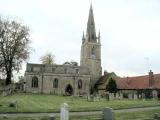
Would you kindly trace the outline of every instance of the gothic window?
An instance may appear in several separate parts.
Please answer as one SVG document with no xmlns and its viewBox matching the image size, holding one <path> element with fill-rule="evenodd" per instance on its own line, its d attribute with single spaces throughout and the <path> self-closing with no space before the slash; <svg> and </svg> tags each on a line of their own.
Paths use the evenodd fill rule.
<svg viewBox="0 0 160 120">
<path fill-rule="evenodd" d="M 78 89 L 82 89 L 82 80 L 80 80 L 82 79 L 78 80 Z"/>
<path fill-rule="evenodd" d="M 95 55 L 95 47 L 93 45 L 91 52 L 92 55 Z"/>
<path fill-rule="evenodd" d="M 58 88 L 58 79 L 56 77 L 53 81 L 53 88 Z"/>
<path fill-rule="evenodd" d="M 35 75 L 32 79 L 32 88 L 38 88 L 38 79 Z"/>
<path fill-rule="evenodd" d="M 94 40 L 94 34 L 92 34 L 92 40 Z"/>
<path fill-rule="evenodd" d="M 66 75 L 67 72 L 67 68 L 64 69 Z"/>
<path fill-rule="evenodd" d="M 76 74 L 80 73 L 79 72 L 78 68 L 77 70 L 76 68 Z"/>
</svg>

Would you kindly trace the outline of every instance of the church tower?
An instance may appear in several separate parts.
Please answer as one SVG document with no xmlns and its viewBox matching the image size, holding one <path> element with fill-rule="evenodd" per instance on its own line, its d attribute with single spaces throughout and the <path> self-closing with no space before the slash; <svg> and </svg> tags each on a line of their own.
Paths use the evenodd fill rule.
<svg viewBox="0 0 160 120">
<path fill-rule="evenodd" d="M 83 33 L 82 39 L 81 52 L 81 56 L 80 65 L 83 66 L 88 67 L 90 72 L 91 78 L 91 85 L 93 86 L 95 82 L 99 79 L 102 74 L 101 61 L 101 50 L 100 35 L 100 31 L 97 37 L 96 32 L 95 26 L 94 17 L 93 13 L 92 4 L 91 4 L 89 12 L 89 16 L 88 18 L 86 34 Z"/>
</svg>

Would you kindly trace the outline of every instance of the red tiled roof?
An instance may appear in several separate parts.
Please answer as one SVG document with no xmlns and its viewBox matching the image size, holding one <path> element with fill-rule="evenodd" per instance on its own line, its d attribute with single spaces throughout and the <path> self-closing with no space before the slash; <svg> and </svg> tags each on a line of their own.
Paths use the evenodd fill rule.
<svg viewBox="0 0 160 120">
<path fill-rule="evenodd" d="M 140 89 L 155 88 L 160 89 L 160 74 L 154 74 L 154 79 L 152 81 L 152 86 L 149 85 L 149 75 L 142 76 L 130 77 L 121 78 L 117 78 L 116 81 L 118 88 L 119 89 Z"/>
</svg>

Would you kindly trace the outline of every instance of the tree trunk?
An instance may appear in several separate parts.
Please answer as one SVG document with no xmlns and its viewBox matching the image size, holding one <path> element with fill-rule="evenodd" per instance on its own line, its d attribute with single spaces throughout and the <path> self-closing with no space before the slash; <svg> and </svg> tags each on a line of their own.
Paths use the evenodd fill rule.
<svg viewBox="0 0 160 120">
<path fill-rule="evenodd" d="M 7 85 L 11 84 L 11 76 L 12 72 L 11 71 L 7 71 L 6 84 Z"/>
</svg>

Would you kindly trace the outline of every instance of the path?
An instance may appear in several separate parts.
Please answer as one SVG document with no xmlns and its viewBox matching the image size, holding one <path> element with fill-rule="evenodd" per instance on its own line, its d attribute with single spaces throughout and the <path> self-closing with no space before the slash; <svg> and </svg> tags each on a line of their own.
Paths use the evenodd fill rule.
<svg viewBox="0 0 160 120">
<path fill-rule="evenodd" d="M 9 117 L 42 117 L 52 115 L 59 116 L 59 113 L 10 113 L 4 114 L 0 113 L 0 117 L 5 116 L 3 115 L 7 115 Z M 156 106 L 154 107 L 137 108 L 127 109 L 114 110 L 115 113 L 131 112 L 142 111 L 144 111 L 156 109 L 160 109 L 160 106 Z M 88 115 L 97 115 L 102 114 L 102 111 L 91 111 L 87 112 L 70 112 L 70 115 L 72 116 L 79 115 L 77 116 Z"/>
</svg>

